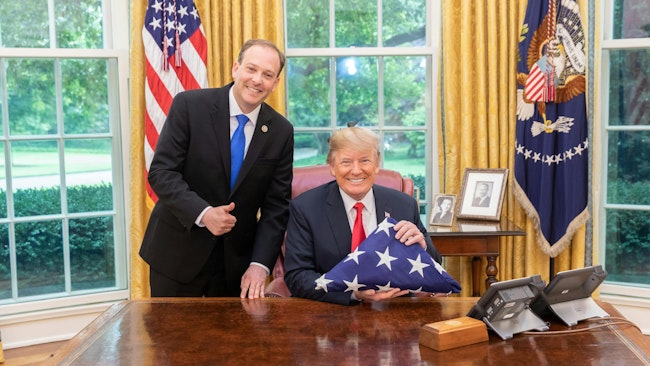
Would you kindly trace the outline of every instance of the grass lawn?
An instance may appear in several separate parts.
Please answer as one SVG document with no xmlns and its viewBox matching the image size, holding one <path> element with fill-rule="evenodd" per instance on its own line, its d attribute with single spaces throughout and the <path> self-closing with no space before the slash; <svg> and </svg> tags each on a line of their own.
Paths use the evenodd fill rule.
<svg viewBox="0 0 650 366">
<path fill-rule="evenodd" d="M 34 176 L 55 175 L 59 175 L 59 156 L 57 151 L 14 151 L 12 157 L 12 177 L 27 177 Z M 78 173 L 111 170 L 111 159 L 110 152 L 102 153 L 88 152 L 88 150 L 81 150 L 77 151 L 66 148 L 65 169 L 66 173 Z M 0 161 L 0 178 L 5 178 L 5 170 L 4 161 Z"/>
</svg>

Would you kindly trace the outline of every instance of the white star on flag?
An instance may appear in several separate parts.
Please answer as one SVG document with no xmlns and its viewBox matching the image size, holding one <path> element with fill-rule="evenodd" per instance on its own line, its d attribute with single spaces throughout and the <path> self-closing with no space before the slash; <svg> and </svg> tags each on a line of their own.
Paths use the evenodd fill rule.
<svg viewBox="0 0 650 366">
<path fill-rule="evenodd" d="M 347 290 L 346 288 L 345 292 L 352 291 L 357 291 L 366 286 L 363 284 L 359 284 L 358 281 L 357 276 L 355 276 L 353 281 L 352 282 L 348 281 L 344 281 L 344 282 L 347 286 Z"/>
<path fill-rule="evenodd" d="M 390 256 L 388 247 L 387 246 L 385 250 L 383 253 L 378 251 L 374 251 L 379 257 L 380 259 L 376 266 L 378 267 L 382 265 L 386 265 L 390 271 L 391 269 L 392 271 L 391 262 L 397 260 L 397 257 Z"/>
<path fill-rule="evenodd" d="M 362 251 L 357 248 L 356 250 L 349 254 L 348 255 L 345 260 L 346 261 L 352 260 L 359 264 L 359 260 L 358 257 L 362 254 L 366 252 L 364 251 Z"/>
<path fill-rule="evenodd" d="M 411 263 L 412 267 L 409 273 L 409 274 L 414 272 L 417 271 L 424 278 L 423 269 L 431 265 L 421 262 L 421 258 L 419 254 L 416 260 L 413 260 L 409 258 L 408 257 L 408 261 Z"/>
</svg>

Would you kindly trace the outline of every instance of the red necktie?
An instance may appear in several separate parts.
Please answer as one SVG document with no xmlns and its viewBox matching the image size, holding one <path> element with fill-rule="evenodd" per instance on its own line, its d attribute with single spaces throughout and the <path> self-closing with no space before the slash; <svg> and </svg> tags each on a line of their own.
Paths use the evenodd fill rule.
<svg viewBox="0 0 650 366">
<path fill-rule="evenodd" d="M 353 228 L 352 236 L 352 240 L 351 251 L 353 252 L 366 237 L 363 225 L 362 212 L 364 206 L 362 202 L 358 202 L 353 206 L 357 213 Z"/>
</svg>

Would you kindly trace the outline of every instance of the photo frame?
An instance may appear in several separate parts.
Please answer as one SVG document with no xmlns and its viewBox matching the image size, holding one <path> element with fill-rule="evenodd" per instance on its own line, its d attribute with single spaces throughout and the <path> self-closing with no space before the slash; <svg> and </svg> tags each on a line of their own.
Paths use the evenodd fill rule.
<svg viewBox="0 0 650 366">
<path fill-rule="evenodd" d="M 499 221 L 500 217 L 507 180 L 508 169 L 478 169 L 466 168 L 464 172 L 464 176 L 461 187 L 460 200 L 457 213 L 457 218 L 469 219 Z"/>
<path fill-rule="evenodd" d="M 434 226 L 451 226 L 454 220 L 455 207 L 456 203 L 456 195 L 440 194 L 435 194 L 433 198 L 433 207 L 430 220 L 430 224 Z"/>
</svg>

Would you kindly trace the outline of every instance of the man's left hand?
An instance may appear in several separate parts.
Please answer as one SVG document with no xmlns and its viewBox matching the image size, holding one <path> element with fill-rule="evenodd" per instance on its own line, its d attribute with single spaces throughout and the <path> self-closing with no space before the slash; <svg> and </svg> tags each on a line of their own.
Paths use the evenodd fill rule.
<svg viewBox="0 0 650 366">
<path fill-rule="evenodd" d="M 260 298 L 264 297 L 264 289 L 266 282 L 267 275 L 266 271 L 262 267 L 255 265 L 250 265 L 242 277 L 240 286 L 241 290 L 240 297 L 245 299 L 247 292 L 249 300 L 250 299 Z"/>
</svg>

